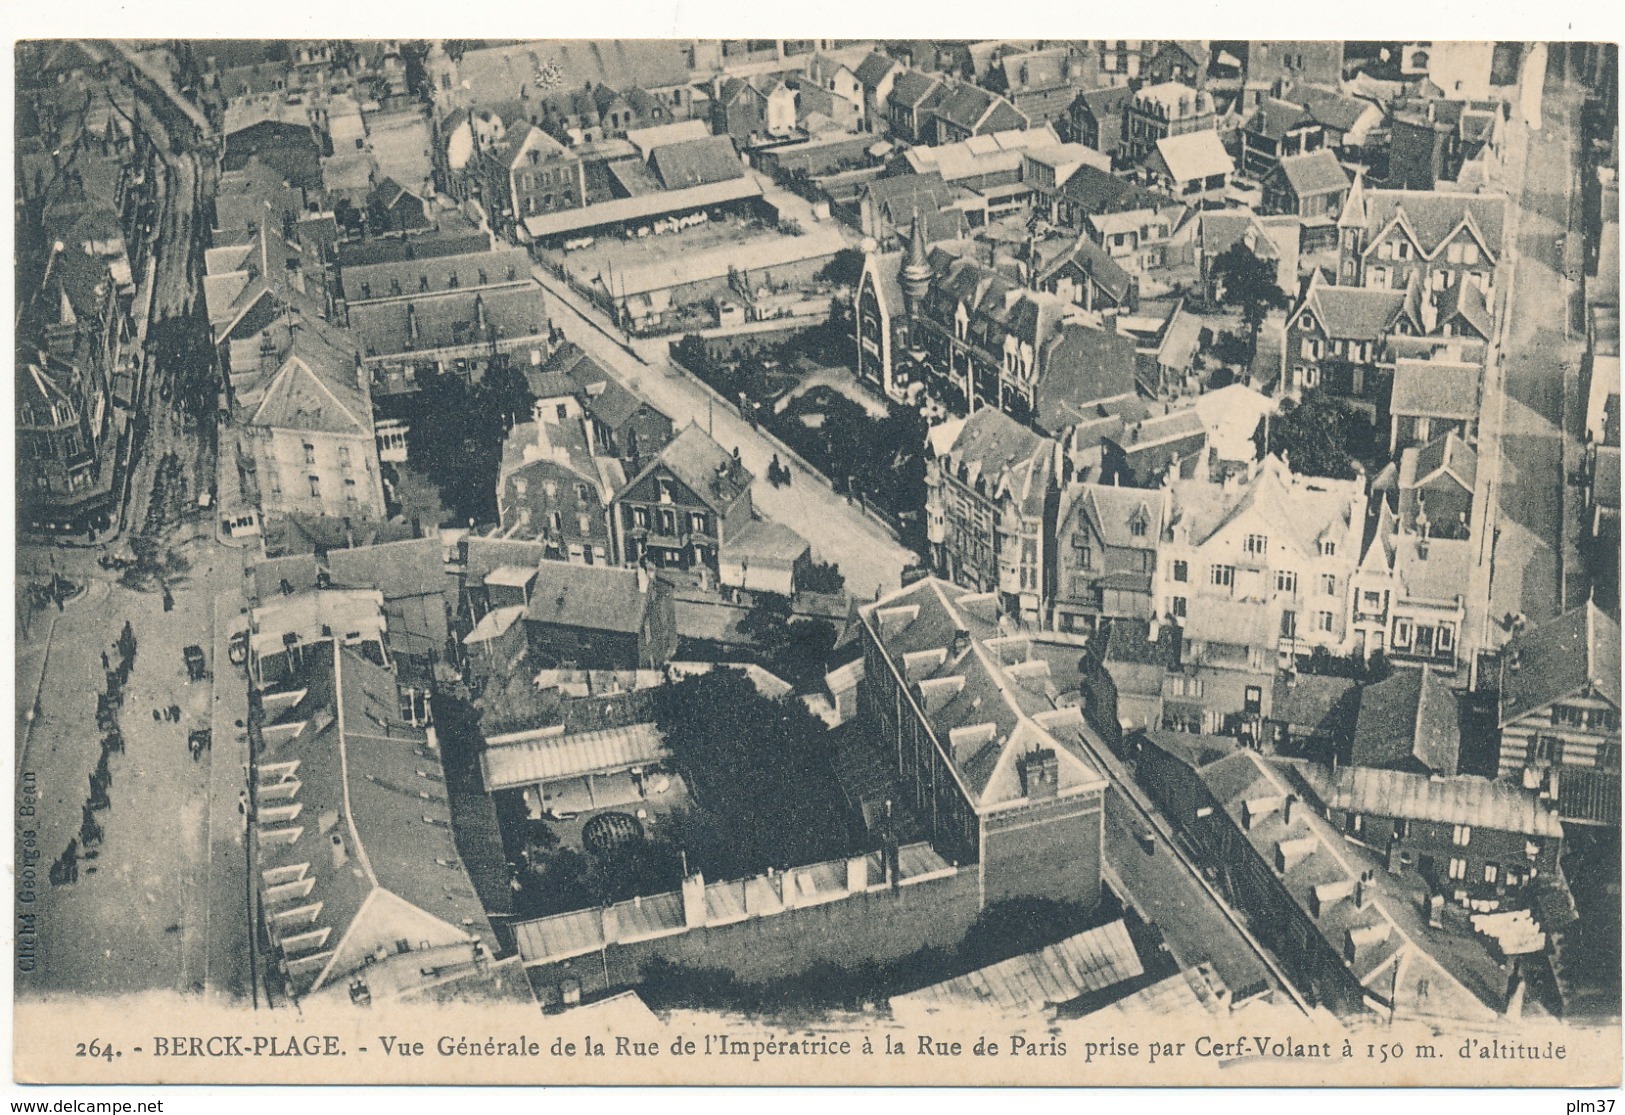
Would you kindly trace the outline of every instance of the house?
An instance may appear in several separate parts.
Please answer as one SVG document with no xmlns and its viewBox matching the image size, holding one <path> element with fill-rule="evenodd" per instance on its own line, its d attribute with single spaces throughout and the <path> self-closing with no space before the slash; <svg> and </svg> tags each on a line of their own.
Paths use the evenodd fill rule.
<svg viewBox="0 0 1625 1115">
<path fill-rule="evenodd" d="M 1057 504 L 1056 445 L 994 407 L 983 407 L 967 418 L 950 420 L 934 428 L 929 436 L 933 457 L 927 472 L 926 514 L 933 569 L 942 577 L 980 592 L 995 593 L 1003 610 L 1038 626 L 1048 614 L 1054 576 L 1048 548 L 1053 537 Z"/>
<path fill-rule="evenodd" d="M 1422 296 L 1417 279 L 1404 289 L 1369 288 L 1327 285 L 1316 270 L 1301 301 L 1288 314 L 1284 328 L 1282 392 L 1292 394 L 1315 388 L 1336 396 L 1373 423 L 1384 409 L 1391 390 L 1391 371 L 1381 366 L 1389 337 L 1424 334 Z"/>
<path fill-rule="evenodd" d="M 1052 124 L 1066 117 L 1070 107 L 1085 84 L 1086 72 L 1082 57 L 1069 45 L 1030 51 L 1020 51 L 1006 55 L 997 60 L 995 83 L 1001 86 L 1004 95 L 1015 109 L 1025 115 L 1036 125 Z"/>
<path fill-rule="evenodd" d="M 1252 927 L 1310 1003 L 1341 1017 L 1492 1020 L 1507 1006 L 1513 987 L 1507 971 L 1478 942 L 1458 937 L 1447 943 L 1427 931 L 1426 918 L 1406 887 L 1380 869 L 1380 860 L 1345 841 L 1342 833 L 1312 809 L 1313 796 L 1294 766 L 1277 765 L 1248 749 L 1224 748 L 1226 741 L 1161 732 L 1147 736 L 1141 749 L 1140 778 L 1207 870 L 1215 872 L 1227 897 L 1245 911 Z"/>
<path fill-rule="evenodd" d="M 1501 655 L 1498 717 L 1501 739 L 1498 777 L 1540 791 L 1543 799 L 1554 800 L 1565 823 L 1619 826 L 1620 809 L 1620 630 L 1618 622 L 1591 602 L 1517 633 Z"/>
<path fill-rule="evenodd" d="M 1304 107 L 1292 101 L 1270 97 L 1261 102 L 1241 130 L 1242 166 L 1246 173 L 1261 181 L 1268 177 L 1284 158 L 1326 149 L 1327 143 L 1324 126 Z"/>
<path fill-rule="evenodd" d="M 660 668 L 671 658 L 677 646 L 677 630 L 671 587 L 641 568 L 581 565 L 543 560 L 529 578 L 524 618 L 530 661 L 542 667 L 631 670 Z"/>
<path fill-rule="evenodd" d="M 927 127 L 922 137 L 937 145 L 951 143 L 1014 129 L 1024 129 L 1032 126 L 1032 120 L 1003 97 L 974 85 L 962 82 L 949 86 L 937 102 L 927 111 Z"/>
<path fill-rule="evenodd" d="M 716 136 L 728 136 L 742 143 L 759 137 L 789 135 L 796 130 L 796 93 L 789 86 L 775 78 L 766 76 L 753 78 L 731 77 L 719 79 L 710 102 L 711 129 Z"/>
<path fill-rule="evenodd" d="M 307 657 L 291 689 L 264 695 L 265 719 L 259 727 L 249 817 L 250 878 L 258 894 L 277 992 L 296 1002 L 370 1003 L 408 997 L 436 988 L 434 994 L 529 995 L 522 968 L 492 965 L 500 948 L 452 834 L 451 811 L 437 750 L 427 744 L 427 701 L 403 689 L 388 666 L 337 642 Z M 407 818 L 402 787 L 414 787 Z"/>
<path fill-rule="evenodd" d="M 1172 505 L 1159 554 L 1157 613 L 1185 627 L 1186 645 L 1198 641 L 1192 625 L 1195 620 L 1212 645 L 1186 653 L 1186 661 L 1206 650 L 1214 661 L 1253 671 L 1272 672 L 1278 658 L 1287 661 L 1318 646 L 1334 654 L 1345 653 L 1352 639 L 1351 581 L 1360 560 L 1366 510 L 1364 483 L 1294 475 L 1280 458 L 1269 456 L 1219 483 L 1203 478 L 1174 480 L 1170 486 Z"/>
<path fill-rule="evenodd" d="M 1207 476 L 1207 429 L 1199 415 L 1191 407 L 1182 407 L 1125 421 L 1120 431 L 1106 432 L 1102 438 L 1101 477 L 1114 483 L 1149 488 L 1172 476 Z M 1160 369 L 1169 381 L 1176 379 L 1174 366 Z M 1188 319 L 1191 323 L 1191 347 L 1194 351 L 1194 319 Z M 1182 381 L 1188 368 L 1180 367 L 1176 377 Z M 1177 358 L 1162 356 L 1173 365 L 1178 366 Z M 1170 333 L 1177 343 L 1177 334 Z"/>
<path fill-rule="evenodd" d="M 751 495 L 752 473 L 692 422 L 654 456 L 614 497 L 611 514 L 621 560 L 629 564 L 650 563 L 659 568 L 718 571 L 719 548 L 754 519 Z"/>
<path fill-rule="evenodd" d="M 906 69 L 901 63 L 885 54 L 871 52 L 866 55 L 853 72 L 862 91 L 862 116 L 869 131 L 876 131 L 878 123 L 890 120 L 890 99 L 896 80 Z"/>
<path fill-rule="evenodd" d="M 1264 418 L 1275 412 L 1276 402 L 1245 384 L 1235 383 L 1199 394 L 1192 407 L 1206 427 L 1214 461 L 1216 465 L 1237 464 L 1253 461 L 1259 454 L 1255 435 Z"/>
<path fill-rule="evenodd" d="M 1081 216 L 1081 228 L 1114 259 L 1131 273 L 1144 274 L 1167 268 L 1178 268 L 1195 265 L 1196 210 L 1158 193 L 1124 201 L 1125 207 Z M 1069 206 L 1066 196 L 1071 191 L 1063 190 L 1062 211 L 1078 214 L 1083 206 Z M 1072 178 L 1074 183 L 1092 168 L 1084 167 Z"/>
<path fill-rule="evenodd" d="M 1367 657 L 1380 650 L 1395 662 L 1427 663 L 1447 672 L 1457 667 L 1460 638 L 1467 620 L 1465 589 L 1477 558 L 1477 543 L 1469 539 L 1423 537 L 1417 530 L 1403 526 L 1387 498 L 1377 500 L 1377 518 L 1373 535 L 1363 554 L 1353 587 L 1352 638 L 1355 652 Z"/>
<path fill-rule="evenodd" d="M 924 352 L 923 371 L 953 412 L 972 409 L 979 402 L 992 403 L 1047 433 L 1056 433 L 1102 405 L 1109 410 L 1134 398 L 1134 343 L 1127 337 L 1092 323 L 1082 310 L 1054 295 L 1028 290 L 998 269 L 940 250 L 932 254 L 933 281 L 921 302 L 911 336 L 915 349 Z"/>
<path fill-rule="evenodd" d="M 1087 163 L 1070 175 L 1052 197 L 1051 221 L 1081 230 L 1090 217 L 1103 214 L 1172 208 L 1174 204 L 1164 195 Z"/>
<path fill-rule="evenodd" d="M 1192 40 L 1162 40 L 1142 67 L 1145 84 L 1153 85 L 1173 82 L 1202 89 L 1207 82 L 1211 51 L 1207 42 Z"/>
<path fill-rule="evenodd" d="M 652 149 L 647 163 L 663 189 L 674 190 L 705 186 L 745 177 L 745 170 L 735 151 L 733 140 L 726 134 L 663 144 Z"/>
<path fill-rule="evenodd" d="M 1091 483 L 1071 483 L 1061 490 L 1056 518 L 1055 581 L 1052 627 L 1060 632 L 1085 632 L 1099 630 L 1102 621 L 1120 618 L 1150 619 L 1154 614 L 1157 546 L 1165 525 L 1169 502 L 1166 488 L 1141 489 Z"/>
<path fill-rule="evenodd" d="M 835 56 L 815 52 L 807 62 L 805 70 L 805 80 L 848 106 L 840 115 L 851 117 L 853 123 L 860 128 L 866 124 L 867 104 L 867 88 L 854 68 Z"/>
<path fill-rule="evenodd" d="M 1200 208 L 1215 208 L 1223 205 L 1235 167 L 1217 132 L 1204 130 L 1173 135 L 1159 139 L 1144 165 L 1144 172 L 1149 181 L 1189 206 Z"/>
<path fill-rule="evenodd" d="M 884 246 L 898 245 L 911 231 L 916 215 L 923 224 L 922 233 L 928 243 L 959 239 L 967 228 L 967 215 L 959 206 L 969 191 L 949 185 L 937 170 L 913 173 L 875 179 L 866 186 L 859 200 L 859 231 Z"/>
<path fill-rule="evenodd" d="M 1156 147 L 1158 140 L 1189 133 L 1215 129 L 1218 123 L 1213 95 L 1175 81 L 1141 87 L 1125 104 L 1123 145 L 1120 152 L 1126 163 L 1141 164 Z"/>
<path fill-rule="evenodd" d="M 1338 222 L 1340 245 L 1339 284 L 1402 290 L 1418 278 L 1430 301 L 1436 304 L 1443 292 L 1464 282 L 1477 286 L 1488 303 L 1493 301 L 1497 268 L 1501 259 L 1508 200 L 1502 194 L 1367 189 L 1357 177 Z"/>
<path fill-rule="evenodd" d="M 1308 221 L 1334 222 L 1341 212 L 1351 187 L 1351 178 L 1330 150 L 1322 148 L 1313 152 L 1283 157 L 1264 180 L 1265 209 L 1270 213 L 1292 215 Z"/>
<path fill-rule="evenodd" d="M 941 78 L 917 69 L 907 69 L 895 76 L 886 111 L 891 133 L 911 143 L 929 142 L 933 136 L 931 110 L 947 94 L 948 86 Z"/>
<path fill-rule="evenodd" d="M 1401 449 L 1420 446 L 1447 432 L 1452 432 L 1465 442 L 1476 442 L 1482 369 L 1477 363 L 1401 358 L 1395 361 L 1393 383 L 1389 406 L 1390 418 L 1390 454 L 1397 454 Z"/>
<path fill-rule="evenodd" d="M 1103 153 L 1079 143 L 1066 143 L 1024 151 L 1019 180 L 1033 191 L 1032 203 L 1041 213 L 1052 210 L 1055 195 L 1077 170 L 1086 165 L 1109 173 L 1112 159 Z"/>
<path fill-rule="evenodd" d="M 507 129 L 500 140 L 476 153 L 479 196 L 486 215 L 499 235 L 511 235 L 527 218 L 579 208 L 587 204 L 587 183 L 584 163 L 580 156 L 538 127 L 520 120 Z"/>
<path fill-rule="evenodd" d="M 1247 45 L 1246 68 L 1246 83 L 1249 88 L 1273 87 L 1283 81 L 1295 85 L 1303 83 L 1337 86 L 1343 81 L 1344 45 L 1341 41 L 1250 41 Z"/>
<path fill-rule="evenodd" d="M 1108 313 L 1116 311 L 1133 312 L 1138 303 L 1138 281 L 1118 264 L 1109 254 L 1086 235 L 1079 235 L 1076 239 L 1041 258 L 1037 276 L 1038 289 L 1055 295 L 1064 301 L 1089 311 Z"/>
<path fill-rule="evenodd" d="M 359 354 L 341 344 L 314 320 L 295 332 L 286 354 L 244 422 L 243 437 L 258 487 L 260 507 L 267 514 L 310 514 L 333 518 L 384 519 L 385 502 L 368 385 L 360 367 Z"/>
<path fill-rule="evenodd" d="M 1125 733 L 1149 728 L 1161 730 L 1164 720 L 1164 693 L 1170 676 L 1179 672 L 1182 633 L 1178 627 L 1155 618 L 1145 620 L 1119 616 L 1095 635 L 1090 645 L 1091 673 L 1085 677 L 1091 722 L 1117 744 Z"/>
<path fill-rule="evenodd" d="M 367 201 L 368 225 L 375 235 L 389 232 L 406 233 L 423 230 L 431 224 L 423 199 L 387 175 L 378 181 Z"/>
<path fill-rule="evenodd" d="M 555 411 L 538 407 L 533 421 L 514 426 L 504 443 L 497 485 L 497 500 L 500 523 L 505 537 L 544 541 L 549 559 L 591 565 L 618 562 L 609 514 L 612 499 L 626 480 L 619 460 L 594 454 L 580 417 L 559 421 Z"/>
<path fill-rule="evenodd" d="M 1117 155 L 1123 144 L 1126 108 L 1133 95 L 1133 90 L 1125 84 L 1080 92 L 1069 107 L 1068 116 L 1072 138 L 1078 142 L 1111 157 Z"/>
<path fill-rule="evenodd" d="M 1491 909 L 1504 903 L 1514 908 L 1527 907 L 1533 897 L 1524 889 L 1549 883 L 1561 887 L 1559 867 L 1564 833 L 1556 812 L 1532 792 L 1497 781 L 1468 776 L 1443 778 L 1392 769 L 1370 769 L 1356 765 L 1333 770 L 1318 766 L 1303 767 L 1304 777 L 1330 824 L 1384 859 L 1387 872 L 1403 879 L 1415 874 L 1433 893 L 1447 895 L 1457 903 L 1475 900 Z"/>
<path fill-rule="evenodd" d="M 1372 99 L 1343 92 L 1337 84 L 1321 85 L 1306 83 L 1293 83 L 1281 87 L 1278 97 L 1303 109 L 1321 130 L 1326 145 L 1344 157 L 1363 160 L 1365 150 L 1378 136 L 1386 118 L 1382 107 Z"/>
<path fill-rule="evenodd" d="M 1358 767 L 1451 777 L 1457 774 L 1461 744 L 1460 717 L 1457 694 L 1428 665 L 1416 669 L 1397 669 L 1386 679 L 1361 689 L 1357 700 L 1349 762 Z"/>
<path fill-rule="evenodd" d="M 1271 707 L 1274 746 L 1278 752 L 1292 754 L 1345 755 L 1361 693 L 1360 684 L 1349 678 L 1319 675 L 1292 669 L 1280 672 L 1276 678 Z"/>
<path fill-rule="evenodd" d="M 526 371 L 530 390 L 535 399 L 532 410 L 538 421 L 545 420 L 550 410 L 554 421 L 565 422 L 580 416 L 591 453 L 620 461 L 627 476 L 635 474 L 675 437 L 672 419 L 625 387 L 600 364 L 572 342 L 565 342 L 542 364 Z"/>
<path fill-rule="evenodd" d="M 916 814 L 937 854 L 975 871 L 981 905 L 1019 897 L 1054 897 L 1091 905 L 1099 895 L 1106 781 L 1090 760 L 1084 742 L 1094 739 L 1076 706 L 1056 707 L 1046 694 L 1051 663 L 1024 650 L 1027 639 L 1002 635 L 996 597 L 931 578 L 891 593 L 860 609 L 864 675 L 859 690 L 860 717 L 883 749 L 885 765 L 901 792 L 900 804 Z"/>
<path fill-rule="evenodd" d="M 1477 524 L 1473 516 L 1474 494 L 1477 476 L 1477 454 L 1452 430 L 1448 430 L 1429 443 L 1402 449 L 1394 490 L 1397 494 L 1397 515 L 1400 526 L 1425 538 L 1461 539 L 1470 538 Z"/>
</svg>

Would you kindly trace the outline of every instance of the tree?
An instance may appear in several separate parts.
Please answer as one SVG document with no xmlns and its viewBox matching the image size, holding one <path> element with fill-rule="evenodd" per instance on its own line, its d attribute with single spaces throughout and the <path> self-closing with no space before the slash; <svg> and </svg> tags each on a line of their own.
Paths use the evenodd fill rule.
<svg viewBox="0 0 1625 1115">
<path fill-rule="evenodd" d="M 1296 404 L 1290 399 L 1283 401 L 1279 414 L 1260 428 L 1269 430 L 1267 452 L 1286 458 L 1294 471 L 1302 474 L 1350 480 L 1358 474 L 1350 447 L 1356 432 L 1356 418 L 1345 404 L 1335 398 L 1310 390 Z"/>
<path fill-rule="evenodd" d="M 826 594 L 836 594 L 845 591 L 845 579 L 836 563 L 828 563 L 812 562 L 801 574 L 798 587 L 802 591 Z"/>
<path fill-rule="evenodd" d="M 1256 351 L 1259 333 L 1270 309 L 1286 309 L 1289 303 L 1286 295 L 1277 284 L 1276 268 L 1273 264 L 1258 258 L 1243 241 L 1239 240 L 1214 260 L 1212 274 L 1222 288 L 1222 303 L 1239 307 L 1248 333 L 1248 362 Z"/>
<path fill-rule="evenodd" d="M 814 276 L 819 281 L 855 289 L 861 278 L 864 262 L 864 255 L 856 249 L 842 247 Z"/>
</svg>

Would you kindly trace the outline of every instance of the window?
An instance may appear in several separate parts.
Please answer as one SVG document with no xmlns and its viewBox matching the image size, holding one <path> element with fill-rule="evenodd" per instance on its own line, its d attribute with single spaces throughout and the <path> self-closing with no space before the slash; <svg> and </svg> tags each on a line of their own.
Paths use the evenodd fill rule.
<svg viewBox="0 0 1625 1115">
<path fill-rule="evenodd" d="M 574 486 L 575 490 L 575 494 L 577 502 L 587 502 L 589 494 L 589 488 L 583 483 L 576 483 Z"/>
<path fill-rule="evenodd" d="M 1369 612 L 1375 612 L 1380 610 L 1382 601 L 1382 595 L 1380 592 L 1368 591 L 1362 592 L 1362 605 L 1365 610 Z"/>
<path fill-rule="evenodd" d="M 1452 842 L 1454 846 L 1465 847 L 1470 843 L 1472 831 L 1470 825 L 1458 824 L 1453 827 Z"/>
<path fill-rule="evenodd" d="M 1181 675 L 1174 675 L 1170 680 L 1171 695 L 1182 697 L 1199 697 L 1203 695 L 1203 679 Z"/>
<path fill-rule="evenodd" d="M 310 495 L 315 498 L 319 498 L 321 494 L 320 489 L 320 482 L 318 477 L 314 475 L 310 475 L 308 479 Z"/>
<path fill-rule="evenodd" d="M 585 513 L 580 513 L 577 519 L 578 529 L 578 533 L 582 535 L 590 535 L 592 528 L 592 516 Z"/>
<path fill-rule="evenodd" d="M 1336 546 L 1335 542 L 1328 540 L 1322 540 L 1319 544 L 1319 552 L 1321 556 L 1335 556 L 1336 552 Z"/>
<path fill-rule="evenodd" d="M 1320 579 L 1322 591 L 1324 595 L 1333 596 L 1337 596 L 1337 577 L 1332 574 L 1322 574 Z"/>
<path fill-rule="evenodd" d="M 1092 549 L 1088 546 L 1082 546 L 1077 549 L 1079 567 L 1084 570 L 1088 570 L 1092 568 Z"/>
<path fill-rule="evenodd" d="M 1447 624 L 1442 624 L 1436 629 L 1435 644 L 1435 650 L 1441 652 L 1447 652 L 1452 650 L 1454 630 L 1452 626 Z"/>
<path fill-rule="evenodd" d="M 1323 355 L 1324 347 L 1321 338 L 1303 337 L 1300 350 L 1303 358 L 1310 359 L 1318 359 Z"/>
<path fill-rule="evenodd" d="M 1497 865 L 1492 863 L 1488 863 L 1484 865 L 1483 872 L 1484 882 L 1487 884 L 1495 884 L 1498 880 L 1499 870 Z"/>
<path fill-rule="evenodd" d="M 315 463 L 315 453 L 314 446 L 310 443 L 303 444 L 304 464 L 310 465 Z"/>
<path fill-rule="evenodd" d="M 351 463 L 351 455 L 349 446 L 341 446 L 339 449 L 339 455 L 341 466 L 348 468 Z"/>
<path fill-rule="evenodd" d="M 549 533 L 553 535 L 558 535 L 562 533 L 562 514 L 556 511 L 549 512 Z"/>
<path fill-rule="evenodd" d="M 1465 859 L 1457 858 L 1451 858 L 1448 867 L 1449 878 L 1453 880 L 1465 880 L 1467 865 Z"/>
<path fill-rule="evenodd" d="M 700 533 L 706 533 L 708 529 L 707 518 L 704 513 L 695 512 L 690 514 L 690 528 L 691 532 Z"/>
<path fill-rule="evenodd" d="M 1245 551 L 1251 555 L 1262 555 L 1268 552 L 1268 536 L 1260 534 L 1248 534 L 1245 540 Z"/>
<path fill-rule="evenodd" d="M 1229 588 L 1234 584 L 1234 566 L 1216 564 L 1211 567 L 1210 574 L 1210 583 L 1215 586 Z"/>
<path fill-rule="evenodd" d="M 1296 623 L 1296 613 L 1291 610 L 1285 610 L 1281 613 L 1280 634 L 1282 638 L 1295 638 L 1297 634 Z"/>
<path fill-rule="evenodd" d="M 1275 575 L 1275 586 L 1277 592 L 1293 595 L 1297 594 L 1297 574 L 1293 571 L 1278 570 Z"/>
<path fill-rule="evenodd" d="M 1177 618 L 1185 618 L 1187 614 L 1187 599 L 1182 596 L 1177 596 L 1172 598 L 1172 614 Z"/>
<path fill-rule="evenodd" d="M 349 503 L 354 503 L 358 502 L 357 486 L 353 479 L 345 479 L 343 483 L 344 485 L 344 500 Z"/>
<path fill-rule="evenodd" d="M 1183 560 L 1174 560 L 1171 569 L 1172 580 L 1176 582 L 1183 583 L 1187 582 L 1188 578 L 1188 563 Z"/>
<path fill-rule="evenodd" d="M 1394 625 L 1392 643 L 1397 648 L 1409 647 L 1412 641 L 1412 623 L 1407 620 L 1396 620 Z"/>
<path fill-rule="evenodd" d="M 1333 631 L 1334 627 L 1334 617 L 1332 612 L 1321 611 L 1317 613 L 1316 627 L 1319 631 L 1325 633 L 1329 633 Z"/>
<path fill-rule="evenodd" d="M 649 526 L 649 512 L 647 508 L 641 507 L 632 507 L 633 517 L 633 523 L 635 527 L 646 528 Z"/>
<path fill-rule="evenodd" d="M 1130 523 L 1131 534 L 1135 537 L 1144 537 L 1147 532 L 1147 524 L 1144 518 L 1137 517 Z"/>
</svg>

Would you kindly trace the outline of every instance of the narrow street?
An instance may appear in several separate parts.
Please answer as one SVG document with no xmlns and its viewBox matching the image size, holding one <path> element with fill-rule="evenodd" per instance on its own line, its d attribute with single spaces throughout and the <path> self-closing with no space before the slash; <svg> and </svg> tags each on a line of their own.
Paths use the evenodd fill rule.
<svg viewBox="0 0 1625 1115">
<path fill-rule="evenodd" d="M 791 460 L 779 444 L 738 417 L 733 409 L 715 400 L 705 387 L 673 368 L 666 358 L 667 339 L 633 341 L 631 353 L 609 334 L 600 314 L 540 267 L 533 272 L 549 294 L 557 323 L 569 338 L 616 375 L 630 389 L 670 416 L 680 429 L 692 420 L 708 430 L 725 449 L 739 448 L 744 464 L 762 479 L 775 453 L 795 477 L 789 486 L 776 488 L 763 481 L 753 487 L 754 504 L 764 515 L 796 530 L 811 544 L 815 559 L 839 564 L 850 593 L 862 599 L 899 586 L 901 571 L 916 560 L 913 554 L 896 542 L 887 529 L 832 491 L 822 479 Z"/>
<path fill-rule="evenodd" d="M 1569 321 L 1575 289 L 1564 272 L 1581 248 L 1581 229 L 1575 191 L 1577 127 L 1581 93 L 1563 78 L 1561 52 L 1554 48 L 1546 71 L 1540 128 L 1528 130 L 1524 178 L 1518 204 L 1515 272 L 1506 307 L 1500 399 L 1494 375 L 1485 401 L 1486 437 L 1495 440 L 1490 459 L 1499 461 L 1495 478 L 1493 567 L 1489 587 L 1488 627 L 1494 637 L 1496 619 L 1521 612 L 1534 624 L 1557 614 L 1570 599 L 1561 582 L 1584 576 L 1571 557 L 1576 516 L 1564 505 L 1579 498 L 1578 489 L 1566 488 L 1564 437 L 1576 420 L 1564 398 L 1567 381 L 1575 380 L 1583 345 Z"/>
</svg>

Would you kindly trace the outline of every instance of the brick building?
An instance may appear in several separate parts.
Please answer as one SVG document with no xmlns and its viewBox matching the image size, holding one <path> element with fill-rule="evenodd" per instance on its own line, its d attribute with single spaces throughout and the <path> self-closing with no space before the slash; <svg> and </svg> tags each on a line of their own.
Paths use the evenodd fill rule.
<svg viewBox="0 0 1625 1115">
<path fill-rule="evenodd" d="M 693 423 L 684 429 L 614 496 L 612 520 L 621 560 L 631 565 L 646 562 L 660 568 L 718 571 L 719 548 L 753 521 L 752 473 Z"/>
</svg>

